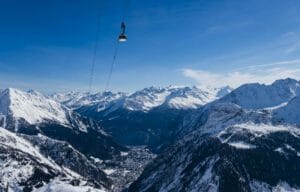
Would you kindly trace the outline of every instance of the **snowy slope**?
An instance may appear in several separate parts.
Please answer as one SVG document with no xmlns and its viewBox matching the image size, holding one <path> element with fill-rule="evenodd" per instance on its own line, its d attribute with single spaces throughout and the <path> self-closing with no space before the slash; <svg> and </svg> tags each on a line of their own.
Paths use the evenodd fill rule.
<svg viewBox="0 0 300 192">
<path fill-rule="evenodd" d="M 55 101 L 59 102 L 68 107 L 75 109 L 79 108 L 83 106 L 88 106 L 96 104 L 99 106 L 99 110 L 101 110 L 101 108 L 105 108 L 113 102 L 117 100 L 121 99 L 126 96 L 126 94 L 121 92 L 116 93 L 108 92 L 91 93 L 85 92 L 70 92 L 66 93 L 57 93 L 50 96 Z"/>
<path fill-rule="evenodd" d="M 61 93 L 56 93 L 49 95 L 49 97 L 56 101 L 61 103 L 65 103 L 66 106 L 73 106 L 77 105 L 78 100 L 79 100 L 84 97 L 89 95 L 89 93 L 87 92 L 79 92 L 69 91 L 71 92 Z"/>
<path fill-rule="evenodd" d="M 273 84 L 269 85 L 260 84 L 256 83 L 250 84 L 246 84 L 236 89 L 226 96 L 220 100 L 223 102 L 231 102 L 236 104 L 244 108 L 249 109 L 259 109 L 273 107 L 277 106 L 283 103 L 287 102 L 296 96 L 300 94 L 300 83 L 296 80 L 287 78 L 289 79 L 276 80 Z"/>
<path fill-rule="evenodd" d="M 35 188 L 39 188 L 54 179 L 59 181 L 65 185 L 71 185 L 72 181 L 77 180 L 81 180 L 85 186 L 89 183 L 79 175 L 65 167 L 62 167 L 55 163 L 52 159 L 41 154 L 38 148 L 34 146 L 28 141 L 21 137 L 5 129 L 0 127 L 0 155 L 1 159 L 0 164 L 0 191 L 4 191 L 4 189 L 8 189 L 12 191 L 31 191 Z M 76 189 L 78 187 L 72 186 Z M 100 187 L 104 189 L 106 188 Z"/>
<path fill-rule="evenodd" d="M 0 141 L 1 145 L 10 147 L 12 149 L 21 151 L 22 153 L 26 153 L 35 156 L 35 159 L 41 163 L 43 163 L 56 169 L 60 168 L 57 165 L 50 161 L 46 158 L 42 156 L 38 150 L 32 146 L 32 144 L 26 140 L 22 138 L 17 136 L 16 134 L 9 131 L 1 127 L 0 128 L 0 137 L 1 137 Z"/>
<path fill-rule="evenodd" d="M 63 182 L 57 179 L 55 180 L 53 180 L 44 186 L 40 188 L 35 189 L 33 192 L 107 192 L 107 190 L 103 189 L 97 189 L 93 187 L 89 186 L 74 186 L 70 184 Z"/>
<path fill-rule="evenodd" d="M 249 84 L 243 85 L 224 97 L 214 102 L 217 103 L 233 103 L 239 106 L 244 109 L 248 109 L 265 110 L 269 111 L 272 116 L 286 123 L 295 124 L 299 126 L 300 124 L 300 82 L 293 79 L 288 78 L 286 79 L 278 80 L 270 85 L 258 84 L 259 83 Z"/>
<path fill-rule="evenodd" d="M 103 159 L 110 159 L 116 156 L 120 155 L 120 151 L 127 150 L 126 148 L 118 144 L 106 133 L 102 129 L 97 122 L 82 116 L 72 110 L 65 107 L 61 104 L 39 93 L 32 91 L 25 92 L 15 89 L 10 89 L 3 90 L 0 94 L 0 125 L 9 130 L 20 133 L 32 135 L 42 134 L 53 139 L 65 141 L 71 144 L 75 148 L 85 155 L 91 155 Z M 90 148 L 89 144 L 94 146 L 95 149 Z"/>
<path fill-rule="evenodd" d="M 238 106 L 231 103 L 216 103 L 198 111 L 192 124 L 188 124 L 188 126 L 194 126 L 193 131 L 187 135 L 181 140 L 158 156 L 158 158 L 148 165 L 138 180 L 131 185 L 129 191 L 239 191 L 254 192 L 266 189 L 271 192 L 272 191 L 287 189 L 291 191 L 298 191 L 300 182 L 299 175 L 300 168 L 299 163 L 300 157 L 300 132 L 298 128 L 291 125 L 279 124 L 272 124 L 272 117 L 268 111 L 246 110 Z"/>
<path fill-rule="evenodd" d="M 69 144 L 68 142 L 56 140 L 39 134 L 39 135 L 35 136 L 21 135 L 29 141 L 36 147 L 38 147 L 41 154 L 47 157 L 49 157 L 59 165 L 69 169 L 75 172 L 80 175 L 87 180 L 99 186 L 104 186 L 109 187 L 111 184 L 110 180 L 107 177 L 104 172 L 85 156 Z"/>
<path fill-rule="evenodd" d="M 194 109 L 205 104 L 210 102 L 230 92 L 230 88 L 226 89 L 227 90 L 221 89 L 214 89 L 194 87 L 184 87 L 168 86 L 170 87 L 162 88 L 150 87 L 134 93 L 125 99 L 124 107 L 130 110 L 143 111 L 148 111 L 156 107 L 162 106 L 166 106 L 170 108 L 179 109 Z"/>
<path fill-rule="evenodd" d="M 229 93 L 232 89 L 229 87 L 217 88 L 197 87 L 171 86 L 163 88 L 159 87 L 149 87 L 135 92 L 131 94 L 106 92 L 90 94 L 88 93 L 71 92 L 63 94 L 64 93 L 60 93 L 52 95 L 51 98 L 71 108 L 77 109 L 81 107 L 96 106 L 97 111 L 101 111 L 110 108 L 114 110 L 121 108 L 127 109 L 133 111 L 148 111 L 154 108 L 161 106 L 165 106 L 170 108 L 179 109 L 194 109 L 198 107 L 214 100 L 220 98 Z"/>
<path fill-rule="evenodd" d="M 67 124 L 68 122 L 65 109 L 58 103 L 48 98 L 37 92 L 33 91 L 24 92 L 16 89 L 8 88 L 10 89 L 6 89 L 0 93 L 0 115 L 5 116 L 12 115 L 16 119 L 23 119 L 30 124 L 34 124 L 42 122 L 44 120 L 48 120 L 58 122 L 62 124 Z"/>
<path fill-rule="evenodd" d="M 165 98 L 169 95 L 169 91 L 167 89 L 163 88 L 160 88 L 150 87 L 136 92 L 132 94 L 126 98 L 124 104 L 124 108 L 131 110 L 142 111 L 146 111 L 163 104 L 165 100 Z"/>
<path fill-rule="evenodd" d="M 295 124 L 299 126 L 300 126 L 300 95 L 295 97 L 284 105 L 272 110 L 274 116 L 278 118 L 280 118 L 286 123 Z"/>
</svg>

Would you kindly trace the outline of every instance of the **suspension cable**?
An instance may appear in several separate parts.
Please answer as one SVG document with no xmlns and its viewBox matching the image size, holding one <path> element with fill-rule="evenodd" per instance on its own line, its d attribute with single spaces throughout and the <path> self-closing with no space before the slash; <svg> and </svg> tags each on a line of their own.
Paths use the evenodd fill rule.
<svg viewBox="0 0 300 192">
<path fill-rule="evenodd" d="M 96 35 L 96 41 L 94 45 L 92 59 L 90 74 L 89 87 L 88 92 L 91 93 L 94 79 L 95 67 L 97 59 L 97 54 L 99 46 L 100 32 L 100 27 L 101 11 L 98 11 L 97 18 Z"/>
<path fill-rule="evenodd" d="M 112 60 L 110 67 L 110 69 L 107 80 L 104 91 L 108 91 L 110 85 L 113 72 L 119 49 L 119 45 L 120 43 L 121 42 L 117 41 L 114 52 Z M 124 10 L 124 14 L 122 19 L 122 23 L 124 23 L 127 15 L 128 7 L 129 9 L 130 0 L 127 0 L 125 4 Z"/>
<path fill-rule="evenodd" d="M 105 87 L 104 91 L 106 91 L 104 92 L 108 91 L 109 88 L 112 75 L 116 60 L 119 48 L 119 46 L 120 42 L 118 40 L 117 43 L 115 47 L 114 53 L 111 65 L 110 66 L 110 70 L 109 72 L 107 81 Z"/>
</svg>

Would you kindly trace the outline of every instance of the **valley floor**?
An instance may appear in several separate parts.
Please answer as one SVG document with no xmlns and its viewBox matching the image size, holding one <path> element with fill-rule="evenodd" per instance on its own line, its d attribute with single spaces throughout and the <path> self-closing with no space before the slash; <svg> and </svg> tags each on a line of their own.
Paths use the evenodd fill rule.
<svg viewBox="0 0 300 192">
<path fill-rule="evenodd" d="M 144 146 L 138 146 L 136 147 L 130 147 L 130 150 L 127 152 L 123 152 L 121 155 L 121 159 L 115 160 L 111 160 L 102 162 L 98 162 L 99 167 L 113 180 L 113 192 L 119 192 L 128 187 L 134 181 L 139 177 L 143 170 L 146 165 L 153 160 L 156 156 L 155 154 L 154 154 Z"/>
</svg>

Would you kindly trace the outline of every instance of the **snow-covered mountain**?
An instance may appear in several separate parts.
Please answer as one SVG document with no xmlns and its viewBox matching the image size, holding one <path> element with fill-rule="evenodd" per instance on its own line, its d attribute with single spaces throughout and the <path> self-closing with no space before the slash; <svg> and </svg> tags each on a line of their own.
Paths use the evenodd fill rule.
<svg viewBox="0 0 300 192">
<path fill-rule="evenodd" d="M 126 95 L 125 93 L 119 92 L 118 93 L 106 92 L 93 93 L 85 92 L 68 92 L 66 93 L 58 93 L 50 95 L 51 98 L 56 101 L 70 108 L 75 109 L 79 108 L 83 106 L 89 106 L 97 104 L 99 106 L 99 110 L 102 110 L 110 105 L 116 101 L 121 99 L 125 97 Z"/>
<path fill-rule="evenodd" d="M 271 116 L 287 124 L 294 124 L 298 126 L 300 125 L 300 81 L 293 79 L 288 78 L 275 81 L 275 82 L 270 85 L 258 84 L 247 84 L 240 87 L 233 91 L 229 94 L 218 100 L 214 102 L 219 103 L 233 103 L 245 109 L 265 110 L 269 112 Z"/>
<path fill-rule="evenodd" d="M 157 87 L 151 87 L 140 90 L 135 92 L 131 94 L 127 94 L 120 92 L 116 93 L 108 92 L 89 94 L 90 93 L 70 92 L 65 94 L 61 93 L 50 95 L 53 99 L 71 108 L 77 109 L 81 107 L 92 106 L 97 106 L 97 111 L 101 111 L 110 108 L 115 109 L 122 108 L 127 109 L 133 111 L 142 111 L 146 112 L 160 106 L 166 106 L 170 108 L 181 109 L 187 109 L 196 108 L 214 100 L 223 96 L 229 93 L 232 89 L 229 87 L 218 88 L 194 87 L 174 86 L 170 86 L 165 88 Z"/>
<path fill-rule="evenodd" d="M 16 89 L 9 88 L 4 90 L 0 93 L 0 126 L 15 132 L 34 135 L 42 134 L 52 138 L 69 142 L 76 148 L 82 152 L 88 154 L 101 158 L 112 158 L 113 154 L 118 154 L 122 150 L 127 150 L 114 142 L 111 137 L 104 132 L 97 123 L 88 118 L 82 117 L 77 113 L 65 107 L 59 103 L 40 93 L 33 91 L 24 92 Z M 101 147 L 94 150 L 89 149 L 88 145 L 89 143 Z M 76 140 L 81 139 L 80 143 Z"/>
<path fill-rule="evenodd" d="M 140 91 L 135 92 L 126 98 L 124 102 L 124 107 L 130 110 L 141 111 L 148 111 L 156 107 L 162 106 L 166 106 L 170 108 L 179 109 L 194 109 L 205 104 L 210 102 L 229 93 L 231 91 L 230 87 L 218 89 L 214 89 L 194 87 L 182 87 L 170 86 L 166 88 L 160 88 L 152 87 L 146 88 Z"/>
<path fill-rule="evenodd" d="M 48 98 L 37 92 L 33 91 L 24 92 L 13 88 L 3 90 L 0 94 L 0 114 L 3 116 L 7 116 L 12 115 L 16 119 L 24 119 L 27 123 L 32 124 L 40 123 L 44 120 L 48 120 L 57 122 L 63 124 L 67 124 L 68 122 L 67 118 L 66 111 L 61 104 L 54 101 Z"/>
<path fill-rule="evenodd" d="M 236 191 L 256 192 L 265 191 L 299 191 L 299 175 L 300 167 L 298 163 L 300 159 L 299 136 L 299 129 L 294 127 L 278 126 L 269 124 L 248 122 L 231 126 L 226 126 L 224 130 L 215 135 L 206 136 L 198 132 L 186 137 L 175 145 L 164 152 L 155 160 L 146 167 L 143 173 L 138 180 L 131 185 L 129 191 Z"/>
<path fill-rule="evenodd" d="M 276 108 L 272 110 L 274 116 L 282 119 L 283 122 L 291 124 L 295 124 L 299 126 L 300 126 L 300 95 L 299 95 L 288 101 L 290 102 L 284 103 L 280 107 L 276 107 Z"/>
<path fill-rule="evenodd" d="M 33 166 L 42 166 L 38 173 L 30 173 L 28 177 L 29 181 L 28 186 L 30 190 L 36 185 L 31 180 L 32 177 L 39 183 L 38 188 L 49 184 L 49 186 L 43 189 L 48 192 L 47 188 L 57 188 L 56 185 L 63 187 L 66 185 L 77 185 L 78 181 L 87 181 L 94 186 L 98 190 L 103 188 L 108 189 L 112 187 L 112 182 L 102 170 L 94 165 L 94 158 L 100 161 L 116 159 L 121 157 L 121 152 L 126 152 L 128 149 L 116 143 L 113 138 L 109 135 L 94 121 L 81 115 L 46 96 L 34 91 L 30 91 L 26 92 L 11 88 L 0 91 L 0 125 L 4 128 L 0 128 L 3 134 L 1 141 L 4 147 L 8 142 L 14 142 L 21 141 L 20 146 L 15 143 L 18 147 L 31 148 L 39 148 L 37 154 L 45 159 L 50 158 L 55 165 L 71 171 L 77 175 L 75 183 L 65 183 L 63 178 L 57 176 L 61 175 L 64 176 L 64 172 L 53 171 L 53 175 L 51 170 L 47 171 L 44 165 L 40 165 L 42 158 L 38 158 L 29 152 L 29 154 L 21 154 L 15 162 L 23 162 Z M 9 159 L 14 159 L 14 150 L 12 156 L 7 158 L 9 167 L 15 164 L 9 164 Z M 0 166 L 6 166 L 6 162 L 0 160 Z M 26 167 L 24 169 L 30 171 L 33 167 Z M 18 168 L 23 169 L 24 164 L 20 164 Z M 17 184 L 22 186 L 23 178 Z M 50 186 L 49 179 L 54 179 Z M 87 186 L 79 189 L 88 190 Z M 7 149 L 3 150 L 3 154 L 7 153 Z M 38 174 L 42 174 L 40 180 Z M 12 174 L 9 171 L 8 175 Z M 21 134 L 22 138 L 19 138 Z M 46 173 L 40 173 L 41 171 Z"/>
<path fill-rule="evenodd" d="M 59 164 L 51 158 L 41 153 L 39 148 L 35 146 L 27 140 L 18 135 L 0 127 L 0 159 L 1 157 L 0 166 L 0 191 L 32 191 L 34 190 L 42 192 L 51 191 L 62 191 L 65 187 L 69 187 L 77 191 L 86 191 L 89 189 L 93 191 L 108 191 L 107 186 L 110 184 L 108 179 L 103 172 L 100 179 L 96 182 L 87 179 L 81 175 L 73 171 L 63 164 Z M 54 151 L 58 151 L 52 148 L 48 152 Z M 50 190 L 50 186 L 55 189 L 57 190 Z M 83 166 L 80 168 L 85 168 L 88 166 Z M 95 184 L 98 184 L 97 188 L 95 188 Z M 57 182 L 53 184 L 54 180 Z M 44 146 L 41 143 L 40 146 Z"/>
<path fill-rule="evenodd" d="M 226 96 L 220 100 L 223 102 L 231 102 L 236 104 L 244 108 L 249 109 L 259 109 L 273 107 L 277 106 L 289 101 L 296 96 L 300 94 L 300 82 L 293 79 L 288 78 L 286 79 L 278 80 L 270 85 L 261 84 L 257 83 L 251 84 L 246 84 L 236 89 Z"/>
<path fill-rule="evenodd" d="M 300 187 L 299 171 L 300 149 L 300 125 L 297 119 L 299 115 L 299 82 L 291 79 L 277 80 L 271 85 L 250 84 L 244 85 L 222 98 L 206 105 L 186 117 L 183 122 L 183 130 L 188 130 L 187 134 L 174 145 L 168 148 L 146 167 L 139 179 L 130 186 L 129 191 L 254 191 L 299 191 Z"/>
</svg>

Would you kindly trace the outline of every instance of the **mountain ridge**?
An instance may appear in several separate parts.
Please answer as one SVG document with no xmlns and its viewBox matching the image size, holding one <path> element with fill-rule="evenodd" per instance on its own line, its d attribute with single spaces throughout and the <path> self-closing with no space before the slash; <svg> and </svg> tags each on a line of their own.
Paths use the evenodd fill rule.
<svg viewBox="0 0 300 192">
<path fill-rule="evenodd" d="M 67 105 L 68 107 L 77 109 L 84 106 L 98 105 L 98 111 L 103 110 L 111 106 L 109 102 L 119 105 L 113 108 L 125 108 L 134 111 L 141 111 L 146 112 L 154 108 L 164 105 L 168 106 L 171 108 L 186 108 L 197 108 L 197 107 L 213 100 L 213 99 L 221 97 L 230 92 L 233 89 L 229 87 L 215 88 L 208 88 L 192 86 L 193 87 L 183 86 L 179 86 L 157 87 L 151 86 L 137 91 L 130 94 L 119 92 L 115 93 L 109 92 L 90 93 L 84 92 L 85 93 L 76 92 L 75 97 L 69 96 L 70 93 L 62 94 L 64 93 L 59 93 L 51 95 L 50 97 L 57 101 Z"/>
<path fill-rule="evenodd" d="M 242 191 L 247 192 L 266 191 L 270 192 L 279 190 L 286 191 L 298 191 L 300 186 L 299 173 L 300 168 L 297 163 L 300 159 L 300 133 L 299 129 L 300 123 L 291 121 L 299 118 L 291 115 L 297 113 L 300 102 L 298 93 L 299 82 L 291 79 L 277 81 L 270 85 L 254 84 L 244 85 L 234 90 L 229 94 L 198 109 L 187 118 L 189 123 L 185 124 L 183 129 L 189 130 L 187 134 L 175 144 L 168 147 L 152 162 L 145 169 L 141 176 L 129 187 L 129 191 L 175 191 L 179 190 L 186 191 Z M 259 100 L 262 94 L 271 99 Z M 285 105 L 277 106 L 285 102 Z"/>
</svg>

